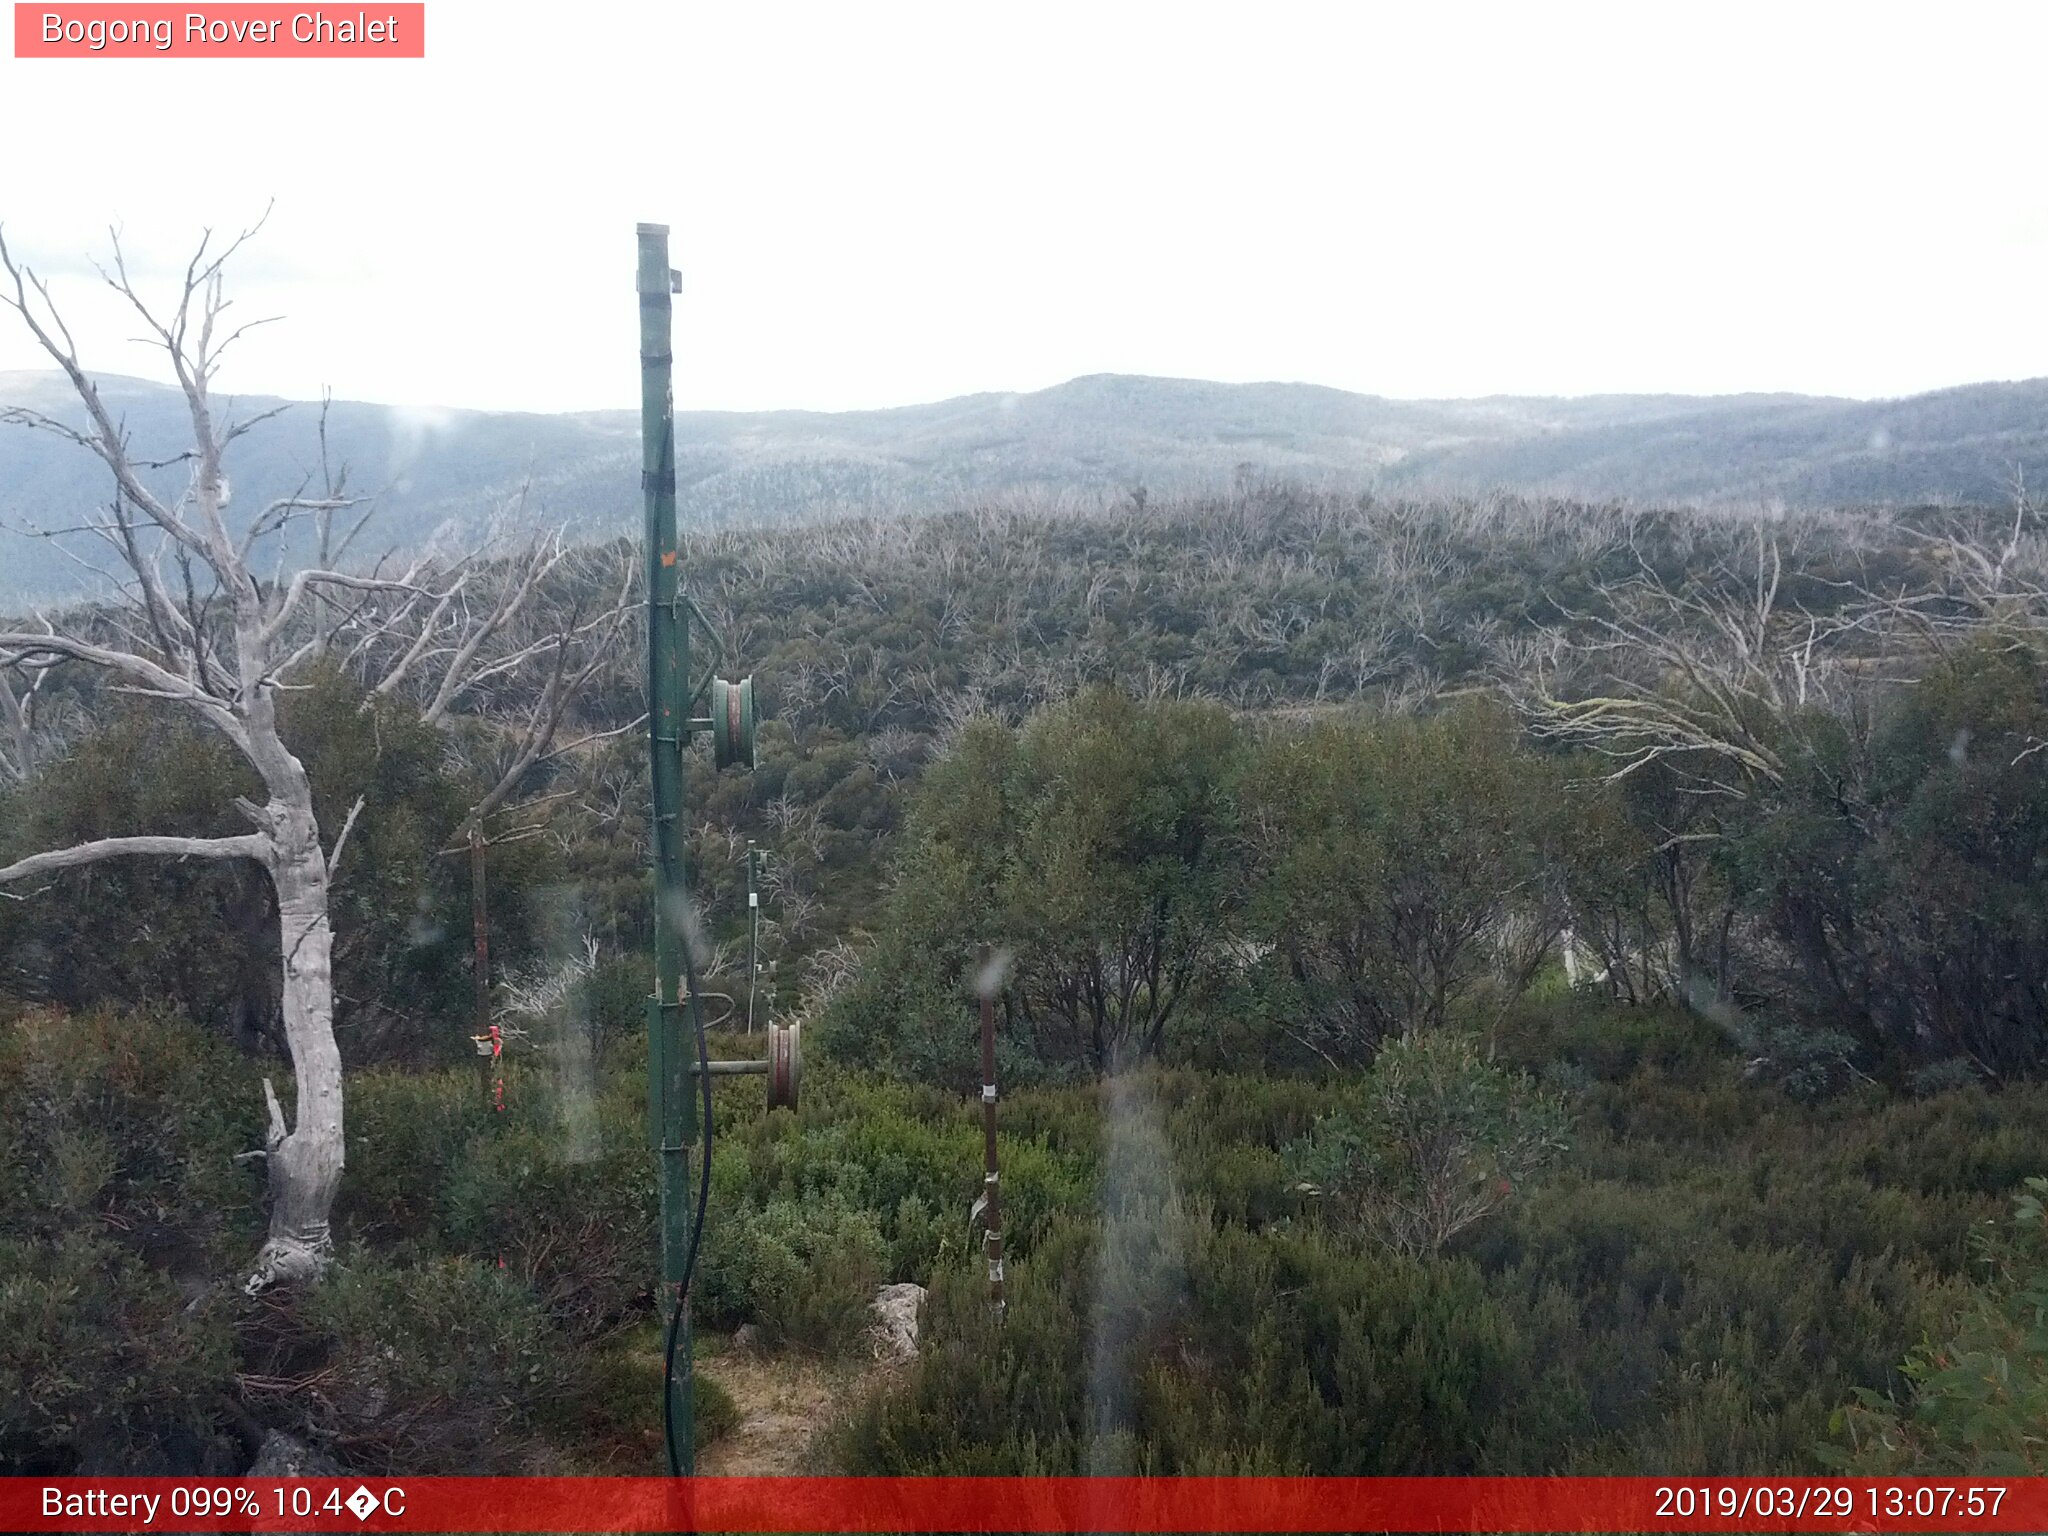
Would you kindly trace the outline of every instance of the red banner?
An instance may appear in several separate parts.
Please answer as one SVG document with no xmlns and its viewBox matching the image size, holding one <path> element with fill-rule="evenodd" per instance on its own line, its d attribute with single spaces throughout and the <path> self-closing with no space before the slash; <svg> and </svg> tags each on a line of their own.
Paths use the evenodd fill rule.
<svg viewBox="0 0 2048 1536">
<path fill-rule="evenodd" d="M 425 3 L 375 3 L 361 8 L 260 3 L 223 3 L 199 5 L 34 3 L 18 0 L 14 7 L 14 51 L 16 58 L 299 58 L 303 57 L 418 58 L 425 57 Z"/>
<path fill-rule="evenodd" d="M 493 1532 L 1656 1532 L 2019 1532 L 2048 1530 L 2048 1479 L 1462 1478 L 700 1478 L 692 1480 L 586 1478 L 108 1479 L 0 1477 L 0 1528 L 8 1531 Z"/>
</svg>

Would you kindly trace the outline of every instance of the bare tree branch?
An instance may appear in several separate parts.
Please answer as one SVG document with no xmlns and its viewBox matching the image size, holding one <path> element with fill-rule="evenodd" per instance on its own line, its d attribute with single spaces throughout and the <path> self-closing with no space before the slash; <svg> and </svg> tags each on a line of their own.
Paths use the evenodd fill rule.
<svg viewBox="0 0 2048 1536">
<path fill-rule="evenodd" d="M 330 880 L 334 877 L 350 835 L 365 804 L 366 797 L 359 794 L 348 812 L 327 861 Z"/>
<path fill-rule="evenodd" d="M 270 852 L 270 841 L 258 833 L 232 837 L 202 838 L 171 836 L 139 836 L 108 838 L 32 855 L 0 868 L 0 885 L 50 872 L 126 856 L 148 855 L 215 860 L 232 859 L 266 860 Z"/>
</svg>

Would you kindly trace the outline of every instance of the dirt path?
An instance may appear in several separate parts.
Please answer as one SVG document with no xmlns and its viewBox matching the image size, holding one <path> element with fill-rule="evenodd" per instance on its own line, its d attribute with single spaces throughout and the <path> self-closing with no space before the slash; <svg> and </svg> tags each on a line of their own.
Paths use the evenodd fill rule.
<svg viewBox="0 0 2048 1536">
<path fill-rule="evenodd" d="M 796 1353 L 759 1355 L 750 1352 L 699 1359 L 695 1367 L 729 1393 L 740 1412 L 739 1425 L 699 1453 L 699 1472 L 705 1475 L 789 1475 L 827 1470 L 817 1465 L 821 1434 L 871 1383 L 884 1368 L 873 1362 L 826 1361 Z"/>
</svg>

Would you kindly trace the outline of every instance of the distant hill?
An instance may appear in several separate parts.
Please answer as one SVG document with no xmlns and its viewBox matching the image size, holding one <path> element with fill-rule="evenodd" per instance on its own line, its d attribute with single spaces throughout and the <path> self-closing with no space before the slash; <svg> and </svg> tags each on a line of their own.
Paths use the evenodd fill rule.
<svg viewBox="0 0 2048 1536">
<path fill-rule="evenodd" d="M 1100 501 L 1142 485 L 1159 494 L 1226 487 L 1243 468 L 1335 488 L 1467 492 L 1497 488 L 1649 502 L 1782 502 L 1793 505 L 2000 501 L 2013 463 L 2048 484 L 2048 380 L 1974 385 L 1884 403 L 1788 395 L 1392 400 L 1303 384 L 1229 384 L 1100 374 L 1034 393 L 973 395 L 926 405 L 862 412 L 683 413 L 678 420 L 679 480 L 684 517 L 716 522 L 806 520 L 871 510 L 939 510 L 975 497 L 1037 491 Z M 532 516 L 591 537 L 626 530 L 638 517 L 638 412 L 551 415 L 412 410 L 336 401 L 328 437 L 352 468 L 352 488 L 381 493 L 380 546 L 415 544 L 441 525 L 478 526 L 529 478 Z M 85 452 L 46 433 L 0 429 L 0 521 L 9 530 L 64 527 L 107 498 L 107 476 Z M 317 463 L 317 406 L 300 405 L 236 444 L 233 478 L 244 515 L 299 485 Z M 0 604 L 78 593 L 85 575 L 48 541 L 0 531 Z M 182 447 L 183 403 L 171 388 L 110 377 L 101 384 L 143 456 L 168 457 Z M 56 374 L 0 373 L 0 405 L 26 404 L 75 421 L 78 411 Z M 237 406 L 246 415 L 282 402 L 248 398 Z M 182 483 L 176 468 L 158 472 L 167 490 Z"/>
</svg>

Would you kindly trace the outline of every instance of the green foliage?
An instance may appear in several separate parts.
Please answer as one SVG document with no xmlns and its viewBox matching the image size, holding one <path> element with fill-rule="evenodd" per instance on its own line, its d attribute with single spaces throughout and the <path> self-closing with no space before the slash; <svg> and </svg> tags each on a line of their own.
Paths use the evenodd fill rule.
<svg viewBox="0 0 2048 1536">
<path fill-rule="evenodd" d="M 281 1302 L 243 1303 L 226 1283 L 260 1238 L 260 1168 L 233 1159 L 262 1140 L 256 1074 L 219 1036 L 174 1019 L 33 1012 L 0 1024 L 0 1460 L 5 1470 L 239 1473 L 248 1449 L 228 1425 L 277 1425 L 328 1447 L 352 1467 L 460 1472 L 654 1465 L 651 1411 L 660 1401 L 625 1342 L 651 1312 L 652 1183 L 637 1079 L 598 1080 L 587 1118 L 567 1114 L 564 1089 L 540 1072 L 519 1077 L 507 1114 L 492 1115 L 475 1068 L 361 1073 L 351 1079 L 349 1173 L 339 1217 L 345 1261 L 331 1284 Z M 719 1424 L 720 1405 L 710 1394 L 706 1432 Z"/>
<path fill-rule="evenodd" d="M 654 1179 L 644 1131 L 644 1095 L 634 1083 L 582 1084 L 527 1070 L 511 1078 L 505 1112 L 493 1112 L 481 1074 L 472 1068 L 426 1073 L 391 1071 L 361 1074 L 351 1084 L 349 1172 L 337 1215 L 356 1236 L 424 1251 L 457 1252 L 496 1266 L 529 1288 L 533 1302 L 565 1338 L 586 1342 L 614 1334 L 640 1318 L 654 1275 Z"/>
<path fill-rule="evenodd" d="M 596 1042 L 604 1043 L 633 1038 L 646 1030 L 646 1004 L 651 991 L 652 953 L 604 956 L 582 983 L 582 1015 Z M 650 893 L 637 892 L 645 901 Z"/>
<path fill-rule="evenodd" d="M 1869 1388 L 1858 1389 L 1855 1402 L 1837 1414 L 1832 1427 L 1847 1444 L 1822 1448 L 1829 1464 L 1864 1475 L 2042 1476 L 2048 1469 L 2048 1221 L 2043 1221 L 2048 1179 L 2032 1178 L 2015 1202 L 2010 1224 L 1994 1236 L 1978 1233 L 1980 1255 L 1989 1273 L 1971 1292 L 1945 1340 L 1918 1344 L 1902 1367 L 1910 1386 L 1905 1405 Z"/>
<path fill-rule="evenodd" d="M 478 1070 L 446 1069 L 432 1072 L 377 1070 L 355 1073 L 348 1082 L 346 1174 L 336 1206 L 335 1222 L 361 1239 L 389 1243 L 420 1239 L 438 1230 L 444 1220 L 438 1198 L 456 1167 L 488 1129 L 485 1086 Z M 535 1112 L 526 1095 L 514 1091 L 509 1098 L 510 1111 L 523 1122 Z"/>
<path fill-rule="evenodd" d="M 1605 867 L 1617 841 L 1614 810 L 1595 792 L 1570 790 L 1562 767 L 1523 748 L 1509 716 L 1475 703 L 1420 720 L 1348 716 L 1261 740 L 1212 706 L 1137 701 L 1097 689 L 1034 716 L 1021 731 L 977 720 L 927 773 L 913 808 L 874 962 L 826 1015 L 825 1049 L 909 1078 L 968 1086 L 976 1059 L 966 973 L 983 939 L 1006 949 L 998 1071 L 1005 1082 L 1058 1081 L 1160 1053 L 1212 1061 L 1313 1056 L 1329 1064 L 1368 1061 L 1382 1037 L 1505 1006 L 1533 980 L 1564 923 L 1575 871 Z"/>
<path fill-rule="evenodd" d="M 967 1206 L 980 1185 L 981 1139 L 978 1119 L 951 1095 L 846 1071 L 828 1061 L 807 1069 L 804 1106 L 797 1116 L 764 1113 L 753 1095 L 726 1095 L 720 1106 L 715 1145 L 712 1201 L 698 1295 L 703 1317 L 714 1328 L 753 1321 L 767 1334 L 824 1351 L 853 1346 L 867 1322 L 866 1306 L 880 1282 L 892 1280 L 926 1282 L 967 1247 Z M 1003 1138 L 1005 1222 L 1012 1251 L 1029 1251 L 1061 1211 L 1088 1197 L 1091 1176 L 1087 1160 L 1020 1123 Z"/>
<path fill-rule="evenodd" d="M 166 1266 L 199 1274 L 244 1243 L 256 1228 L 260 1176 L 233 1162 L 236 1155 L 262 1145 L 257 1077 L 222 1042 L 174 1018 L 35 1011 L 0 1025 L 0 1230 L 41 1239 L 74 1230 L 82 1223 L 102 1224 Z"/>
<path fill-rule="evenodd" d="M 175 1009 L 253 1042 L 263 1036 L 276 985 L 274 904 L 261 870 L 237 862 L 129 859 L 98 863 L 56 874 L 26 899 L 0 901 L 0 984 L 17 998 L 75 1009 L 106 1005 Z M 246 831 L 230 799 L 255 792 L 253 778 L 216 735 L 159 709 L 123 703 L 34 781 L 9 796 L 0 817 L 0 861 L 100 838 L 141 832 L 212 837 Z"/>
<path fill-rule="evenodd" d="M 616 1095 L 598 1108 L 596 1123 L 580 1137 L 557 1122 L 497 1126 L 469 1142 L 436 1193 L 447 1239 L 469 1253 L 495 1254 L 511 1274 L 528 1285 L 543 1312 L 568 1340 L 588 1340 L 619 1330 L 637 1319 L 655 1269 L 656 1185 L 645 1142 L 643 1105 Z"/>
<path fill-rule="evenodd" d="M 0 1024 L 0 1470 L 239 1471 L 221 1437 L 233 1351 L 218 1293 L 218 1270 L 253 1245 L 259 1180 L 231 1159 L 260 1142 L 255 1078 L 222 1042 L 174 1019 L 34 1012 Z"/>
<path fill-rule="evenodd" d="M 1748 1073 L 1773 1082 L 1790 1098 L 1802 1104 L 1816 1104 L 1846 1090 L 1860 1076 L 1854 1062 L 1859 1052 L 1856 1040 L 1838 1030 L 1766 1016 L 1746 1018 L 1736 1017 L 1734 1033 L 1749 1058 Z"/>
<path fill-rule="evenodd" d="M 1801 776 L 1744 817 L 1731 851 L 1746 893 L 1789 958 L 1781 973 L 1763 976 L 1807 1022 L 1851 1041 L 1870 1064 L 1897 1080 L 1939 1060 L 1964 1059 L 1994 1077 L 2037 1071 L 2048 1058 L 2048 757 L 2030 747 L 2048 736 L 2048 667 L 2029 649 L 1987 639 L 1946 657 L 1911 688 L 1881 700 L 1864 745 L 1834 740 L 1834 726 L 1815 727 Z"/>
<path fill-rule="evenodd" d="M 738 1427 L 742 1414 L 729 1393 L 713 1379 L 700 1370 L 692 1374 L 693 1420 L 696 1446 L 701 1449 L 714 1443 Z"/>
<path fill-rule="evenodd" d="M 476 1073 L 370 1072 L 353 1083 L 349 1182 L 339 1213 L 356 1236 L 420 1252 L 455 1251 L 494 1265 L 500 1258 L 566 1340 L 606 1340 L 644 1318 L 656 1267 L 653 1165 L 646 1148 L 640 1057 L 628 1055 L 590 1091 L 528 1073 L 514 1080 L 508 1111 L 492 1114 Z M 824 1064 L 808 1075 L 803 1114 L 768 1116 L 745 1090 L 721 1094 L 717 1112 L 712 1202 L 697 1289 L 699 1313 L 711 1327 L 754 1321 L 770 1336 L 829 1351 L 849 1347 L 866 1323 L 866 1304 L 884 1278 L 926 1278 L 949 1240 L 957 1250 L 981 1155 L 978 1126 L 944 1095 L 845 1075 Z M 1026 1140 L 1005 1156 L 1013 1228 L 1021 1244 L 1087 1187 L 1074 1163 Z"/>
<path fill-rule="evenodd" d="M 573 1399 L 561 1417 L 571 1424 L 574 1442 L 561 1448 L 587 1470 L 638 1476 L 665 1468 L 663 1354 L 665 1334 L 659 1318 L 650 1314 L 632 1331 L 585 1358 L 588 1366 L 571 1389 Z M 741 1411 L 729 1392 L 702 1369 L 692 1372 L 695 1440 L 700 1450 L 731 1432 L 741 1421 Z"/>
<path fill-rule="evenodd" d="M 553 1337 L 533 1295 L 513 1277 L 476 1261 L 448 1257 L 400 1265 L 356 1255 L 302 1299 L 299 1324 L 326 1349 L 321 1382 L 295 1402 L 357 1467 L 395 1472 L 519 1473 L 547 1463 L 549 1438 L 567 1428 L 584 1364 L 578 1353 Z"/>
<path fill-rule="evenodd" d="M 1570 871 L 1605 851 L 1584 846 L 1582 819 L 1559 766 L 1521 748 L 1514 723 L 1496 708 L 1471 704 L 1422 719 L 1356 716 L 1318 725 L 1295 740 L 1281 735 L 1265 745 L 1245 791 L 1246 859 L 1255 872 L 1250 936 L 1276 959 L 1270 1002 L 1287 1028 L 1331 1060 L 1368 1061 L 1383 1037 L 1445 1025 L 1498 963 L 1489 939 L 1520 924 L 1524 941 L 1503 966 L 1511 991 L 1526 985 L 1564 920 L 1560 898 Z"/>
<path fill-rule="evenodd" d="M 827 1040 L 843 1057 L 879 1060 L 905 1072 L 960 1084 L 973 1072 L 966 976 L 982 941 L 1000 941 L 1011 958 L 1002 1000 L 1007 1040 L 1028 1039 L 1029 1056 L 1008 1063 L 1019 1075 L 1112 1069 L 1117 1063 L 1152 1058 L 1221 961 L 1222 918 L 1231 895 L 1234 788 L 1246 745 L 1244 734 L 1220 707 L 1180 702 L 1138 705 L 1116 690 L 1095 689 L 1040 714 L 1018 733 L 984 721 L 965 732 L 958 750 L 929 775 L 897 874 L 884 949 L 832 1016 Z"/>
<path fill-rule="evenodd" d="M 358 683 L 330 671 L 288 696 L 279 724 L 287 744 L 308 766 L 316 812 L 331 841 L 359 795 L 364 802 L 329 896 L 335 943 L 337 1029 L 347 1063 L 444 1061 L 468 1054 L 472 1015 L 470 865 L 467 858 L 442 855 L 482 786 L 451 766 L 447 739 L 402 700 L 366 700 Z M 544 877 L 544 856 L 532 842 L 490 848 L 486 875 L 493 965 L 499 975 L 526 962 L 537 949 L 535 897 Z"/>
<path fill-rule="evenodd" d="M 1561 1104 L 1522 1076 L 1490 1064 L 1470 1039 L 1439 1031 L 1391 1043 L 1381 1050 L 1368 1077 L 1365 1109 L 1357 1118 L 1340 1112 L 1318 1121 L 1309 1136 L 1286 1149 L 1291 1169 L 1331 1214 L 1399 1253 L 1434 1256 L 1458 1233 L 1496 1211 L 1568 1147 L 1568 1121 Z"/>
<path fill-rule="evenodd" d="M 1005 1102 L 1005 1124 L 1098 1168 L 1095 1196 L 1069 1203 L 1010 1268 L 1010 1311 L 1001 1329 L 990 1326 L 981 1277 L 970 1262 L 941 1265 L 927 1315 L 928 1350 L 900 1389 L 857 1412 L 839 1448 L 851 1470 L 889 1473 L 1147 1471 L 1587 1473 L 1809 1471 L 1832 1412 L 1858 1388 L 1893 1389 L 1899 1356 L 1949 1307 L 1969 1228 L 2009 1186 L 2048 1127 L 2048 1093 L 1970 1089 L 1909 1101 L 1844 1095 L 1810 1110 L 1736 1076 L 1718 1032 L 1682 1015 L 1558 1001 L 1522 1004 L 1504 1029 L 1503 1056 L 1569 1051 L 1583 1064 L 1573 1150 L 1440 1256 L 1417 1258 L 1337 1222 L 1299 1223 L 1285 1151 L 1334 1118 L 1370 1124 L 1371 1079 L 1320 1083 L 1178 1071 L 1144 1075 L 1160 1166 L 1137 1182 L 1112 1178 L 1102 1089 L 1037 1089 Z M 1626 1024 L 1632 1034 L 1604 1055 L 1593 1046 Z M 1441 1051 L 1457 1037 L 1425 1033 L 1416 1043 Z"/>
<path fill-rule="evenodd" d="M 338 1037 L 346 1062 L 445 1060 L 468 1050 L 470 921 L 468 861 L 439 856 L 478 790 L 448 768 L 445 741 L 412 711 L 382 699 L 367 707 L 360 686 L 330 671 L 284 696 L 279 721 L 286 743 L 308 767 L 317 812 L 330 844 L 359 795 L 364 801 L 331 893 Z M 169 1006 L 254 1050 L 284 1054 L 278 1011 L 280 970 L 274 893 L 254 863 L 128 858 L 61 872 L 25 900 L 0 902 L 0 986 L 17 997 L 72 1008 Z M 231 802 L 257 792 L 253 777 L 223 740 L 175 710 L 114 708 L 99 727 L 0 807 L 0 859 L 103 837 L 144 833 L 216 837 L 248 830 Z M 542 862 L 533 844 L 493 849 L 489 871 L 493 950 L 501 966 L 517 962 L 534 947 L 532 899 Z"/>
<path fill-rule="evenodd" d="M 218 1307 L 193 1313 L 175 1281 L 89 1227 L 32 1242 L 0 1231 L 0 1474 L 97 1472 L 133 1475 L 171 1470 L 220 1472 L 233 1466 L 220 1455 L 220 1428 L 232 1347 Z"/>
<path fill-rule="evenodd" d="M 2037 1159 L 2048 1125 L 2048 1091 L 1965 1087 L 1905 1100 L 1849 1092 L 1809 1109 L 1737 1076 L 1718 1032 L 1684 1016 L 1564 998 L 1520 1003 L 1502 1026 L 1503 1061 L 1567 1060 L 1578 1072 L 1575 1149 L 1436 1258 L 1406 1255 L 1340 1222 L 1301 1222 L 1288 1151 L 1334 1123 L 1371 1127 L 1389 1080 L 1415 1105 L 1434 1105 L 1431 1063 L 1502 1076 L 1442 1031 L 1384 1050 L 1373 1073 L 1320 1080 L 1165 1069 L 1009 1095 L 1003 1109 L 1011 1315 L 993 1331 L 963 1221 L 981 1158 L 975 1105 L 943 1092 L 822 1065 L 799 1115 L 769 1114 L 746 1092 L 723 1095 L 699 1317 L 721 1327 L 748 1320 L 804 1349 L 854 1348 L 874 1284 L 902 1277 L 932 1284 L 925 1356 L 848 1426 L 845 1465 L 863 1471 L 1807 1471 L 1840 1403 L 1901 1390 L 1897 1361 L 1953 1311 L 1969 1233 Z M 172 1228 L 205 1230 L 182 1165 L 257 1184 L 227 1159 L 255 1133 L 252 1111 L 210 1130 L 212 1038 L 180 1025 L 158 1035 L 46 1020 L 11 1024 L 0 1072 L 0 1197 L 19 1191 L 0 1239 L 0 1291 L 14 1308 L 0 1355 L 25 1385 L 7 1429 L 11 1465 L 206 1465 L 227 1404 L 332 1447 L 351 1467 L 420 1470 L 646 1469 L 656 1463 L 650 1190 L 636 1058 L 616 1051 L 579 1121 L 545 1073 L 522 1077 L 505 1116 L 489 1114 L 474 1070 L 368 1072 L 354 1080 L 343 1274 L 334 1290 L 237 1314 L 233 1336 L 215 1302 L 186 1314 L 184 1280 L 157 1249 L 127 1253 L 121 1227 L 72 1250 L 55 1234 L 61 1179 L 122 1214 L 161 1206 Z M 107 1112 L 116 1176 L 98 1183 L 105 1153 L 54 1150 L 50 1127 L 82 1126 Z"/>
<path fill-rule="evenodd" d="M 1617 1083 L 1640 1077 L 1706 1082 L 1733 1077 L 1736 1058 L 1726 1032 L 1701 1014 L 1665 1007 L 1636 1007 L 1607 998 L 1590 989 L 1527 997 L 1508 1010 L 1498 1032 L 1502 1058 L 1541 1076 L 1552 1077 L 1567 1068 L 1582 1089 L 1594 1081 Z"/>
<path fill-rule="evenodd" d="M 756 774 L 692 772 L 692 853 L 711 942 L 745 932 L 739 868 L 747 836 L 771 851 L 770 949 L 823 1013 L 800 1115 L 765 1115 L 754 1083 L 722 1086 L 699 1314 L 811 1349 L 851 1349 L 879 1280 L 930 1282 L 927 1354 L 853 1418 L 843 1451 L 857 1471 L 1803 1472 L 1842 1402 L 1893 1451 L 1940 1466 L 2038 1416 L 2023 1247 L 1959 1313 L 1969 1234 L 2039 1162 L 2048 832 L 2043 671 L 2025 646 L 1956 649 L 1910 687 L 1852 685 L 1849 704 L 1746 717 L 1786 772 L 1709 797 L 1674 764 L 1593 791 L 1587 766 L 1530 747 L 1506 712 L 1465 696 L 1534 623 L 1591 611 L 1645 566 L 1672 583 L 1720 570 L 1736 534 L 1688 516 L 1542 506 L 1422 507 L 1247 487 L 1231 499 L 1100 520 L 990 513 L 815 536 L 711 535 L 690 552 L 773 698 Z M 339 1229 L 348 1263 L 329 1293 L 229 1313 L 203 1294 L 257 1237 L 256 1073 L 224 1040 L 270 1049 L 269 895 L 249 870 L 109 863 L 0 909 L 0 1369 L 0 1457 L 44 1469 L 165 1457 L 204 1466 L 224 1415 L 298 1428 L 365 1468 L 523 1470 L 654 1464 L 652 1165 L 644 1135 L 645 763 L 626 737 L 563 760 L 560 837 L 492 855 L 493 956 L 522 971 L 577 925 L 607 940 L 607 957 L 511 1063 L 511 1109 L 487 1114 L 469 1033 L 467 862 L 436 856 L 469 792 L 434 735 L 330 678 L 286 702 L 329 829 L 366 792 L 335 900 L 350 1136 Z M 0 806 L 0 855 L 109 831 L 230 831 L 239 769 L 196 730 L 113 711 L 98 738 Z M 981 1175 L 970 965 L 985 939 L 1012 949 L 999 1022 L 1009 1323 L 990 1326 L 964 1214 Z M 1867 569 L 1913 577 L 1920 545 L 1842 520 L 1796 578 L 1815 613 Z M 1606 966 L 1605 982 L 1572 991 L 1546 957 L 1567 918 Z M 1303 1219 L 1303 1178 L 1332 1191 L 1348 1220 Z M 1558 1095 L 1569 1098 L 1575 1145 L 1558 1156 Z"/>
<path fill-rule="evenodd" d="M 1227 713 L 1214 705 L 1174 702 L 1140 708 L 1119 691 L 1094 690 L 1033 719 L 1021 735 L 1010 771 L 1011 822 L 1005 827 L 1002 905 L 995 930 L 1015 950 L 1005 996 L 1037 1038 L 1041 1052 L 1077 1056 L 1097 1072 L 1156 1055 L 1176 1011 L 1186 1007 L 1218 961 L 1222 919 L 1229 901 L 1237 778 L 1246 743 Z"/>
<path fill-rule="evenodd" d="M 699 1296 L 707 1325 L 729 1327 L 744 1321 L 755 1321 L 770 1340 L 830 1352 L 846 1351 L 857 1342 L 867 1322 L 867 1306 L 884 1273 L 885 1247 L 874 1217 L 833 1198 L 824 1196 L 803 1200 L 772 1200 L 759 1206 L 745 1205 L 721 1217 L 716 1241 L 700 1259 Z"/>
<path fill-rule="evenodd" d="M 951 1095 L 849 1071 L 827 1062 L 807 1068 L 803 1109 L 796 1115 L 764 1113 L 754 1096 L 727 1095 L 718 1110 L 711 1218 L 714 1232 L 740 1206 L 822 1201 L 865 1212 L 873 1219 L 887 1250 L 886 1279 L 925 1282 L 951 1250 L 956 1255 L 965 1244 L 968 1203 L 981 1187 L 982 1145 L 979 1117 Z M 1003 1140 L 1005 1221 L 1012 1245 L 1031 1245 L 1057 1212 L 1088 1196 L 1092 1166 L 1085 1152 L 1061 1145 L 1017 1114 L 1006 1121 Z"/>
</svg>

